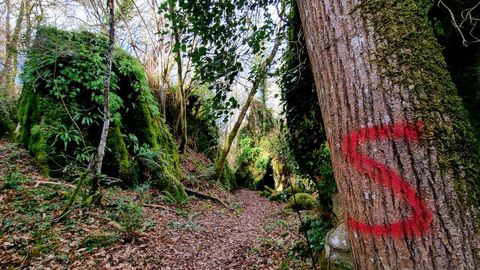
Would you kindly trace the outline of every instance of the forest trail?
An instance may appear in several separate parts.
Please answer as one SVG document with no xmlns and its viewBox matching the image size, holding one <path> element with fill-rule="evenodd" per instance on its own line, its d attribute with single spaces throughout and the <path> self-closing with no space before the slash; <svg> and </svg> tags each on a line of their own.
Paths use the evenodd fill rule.
<svg viewBox="0 0 480 270">
<path fill-rule="evenodd" d="M 5 184 L 11 173 L 24 175 L 15 184 L 19 187 L 8 189 L 0 189 L 0 270 L 11 266 L 26 269 L 138 269 L 146 270 L 153 269 L 169 270 L 196 269 L 310 269 L 301 265 L 301 260 L 287 255 L 297 242 L 304 242 L 303 237 L 298 234 L 299 222 L 296 216 L 281 203 L 273 202 L 251 190 L 242 189 L 231 193 L 218 188 L 201 191 L 219 197 L 233 209 L 228 209 L 217 202 L 191 197 L 188 204 L 182 205 L 165 203 L 160 200 L 158 192 L 154 190 L 134 191 L 115 188 L 105 190 L 104 197 L 109 203 L 103 206 L 86 209 L 79 208 L 72 212 L 66 223 L 52 225 L 51 221 L 65 206 L 65 195 L 72 190 L 68 184 L 59 179 L 50 179 L 42 177 L 26 151 L 10 143 L 0 141 L 0 187 Z M 140 232 L 131 240 L 117 238 L 119 224 L 112 221 L 112 206 L 126 200 L 137 202 L 146 200 L 161 206 L 162 208 L 143 207 Z M 60 183 L 60 185 L 43 184 L 39 185 L 37 181 Z"/>
<path fill-rule="evenodd" d="M 277 269 L 285 255 L 285 244 L 299 239 L 297 234 L 298 224 L 293 215 L 284 213 L 280 204 L 268 200 L 252 191 L 243 189 L 234 193 L 235 204 L 240 207 L 237 213 L 232 213 L 219 205 L 197 200 L 192 202 L 190 212 L 179 216 L 167 211 L 152 213 L 157 219 L 157 224 L 164 224 L 163 228 L 150 232 L 140 243 L 131 245 L 126 248 L 118 249 L 104 257 L 102 265 L 103 269 L 248 269 Z M 97 262 L 103 254 L 98 254 L 93 256 Z M 287 229 L 292 231 L 286 233 Z"/>
</svg>

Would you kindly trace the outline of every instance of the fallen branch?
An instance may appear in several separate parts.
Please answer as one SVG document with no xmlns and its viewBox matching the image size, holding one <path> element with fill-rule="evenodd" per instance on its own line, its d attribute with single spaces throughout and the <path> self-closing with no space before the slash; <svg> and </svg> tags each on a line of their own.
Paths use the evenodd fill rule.
<svg viewBox="0 0 480 270">
<path fill-rule="evenodd" d="M 62 183 L 58 182 L 44 181 L 38 181 L 40 180 L 34 182 L 36 183 L 35 187 L 37 187 L 41 184 L 52 185 L 59 185 L 68 187 L 72 188 L 76 188 L 76 186 L 71 184 Z"/>
<path fill-rule="evenodd" d="M 168 211 L 173 212 L 177 214 L 178 214 L 177 211 L 174 210 L 164 206 L 153 204 L 143 204 L 143 206 L 153 208 L 162 209 Z"/>
<path fill-rule="evenodd" d="M 192 195 L 193 195 L 197 196 L 201 198 L 208 199 L 215 201 L 219 203 L 223 206 L 231 211 L 234 211 L 234 209 L 228 206 L 228 205 L 218 198 L 214 196 L 211 196 L 207 194 L 194 190 L 187 188 L 185 188 L 186 192 Z"/>
</svg>

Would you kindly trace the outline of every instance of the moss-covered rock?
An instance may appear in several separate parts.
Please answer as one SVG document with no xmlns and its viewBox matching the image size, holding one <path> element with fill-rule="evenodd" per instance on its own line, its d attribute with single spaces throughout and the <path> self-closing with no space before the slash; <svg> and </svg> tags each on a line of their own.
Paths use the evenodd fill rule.
<svg viewBox="0 0 480 270">
<path fill-rule="evenodd" d="M 287 188 L 284 189 L 284 190 L 272 192 L 272 195 L 270 196 L 270 200 L 276 201 L 280 200 L 284 200 L 285 201 L 292 197 L 293 194 L 302 193 L 306 192 L 301 188 L 298 186 L 296 185 L 292 188 L 291 186 Z"/>
<path fill-rule="evenodd" d="M 306 193 L 297 193 L 289 199 L 289 205 L 292 209 L 299 210 L 308 210 L 314 208 L 315 204 L 317 203 L 315 198 L 310 194 Z"/>
<path fill-rule="evenodd" d="M 17 138 L 31 153 L 42 167 L 44 174 L 53 174 L 60 169 L 70 164 L 87 164 L 95 151 L 99 140 L 102 124 L 103 95 L 106 61 L 105 56 L 109 41 L 102 36 L 86 32 L 69 32 L 51 28 L 39 28 L 32 47 L 27 56 L 22 75 L 23 89 L 19 103 L 18 114 L 20 129 Z M 168 127 L 163 121 L 140 62 L 119 48 L 114 48 L 110 99 L 111 125 L 107 142 L 107 149 L 103 172 L 110 176 L 120 178 L 128 185 L 150 180 L 155 185 L 181 197 L 187 197 L 178 180 L 181 176 L 177 147 Z"/>
</svg>

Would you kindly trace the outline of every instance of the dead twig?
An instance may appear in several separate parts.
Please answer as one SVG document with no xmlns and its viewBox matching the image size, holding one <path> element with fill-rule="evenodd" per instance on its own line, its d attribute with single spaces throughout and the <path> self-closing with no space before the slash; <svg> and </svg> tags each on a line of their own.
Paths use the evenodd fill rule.
<svg viewBox="0 0 480 270">
<path fill-rule="evenodd" d="M 49 185 L 59 185 L 68 187 L 72 188 L 76 188 L 76 186 L 71 184 L 57 182 L 47 181 L 42 181 L 38 180 L 34 182 L 36 183 L 34 187 L 36 188 L 42 184 Z"/>
<path fill-rule="evenodd" d="M 144 207 L 155 208 L 164 210 L 172 212 L 178 214 L 177 211 L 174 210 L 167 207 L 161 205 L 151 204 L 143 204 Z"/>
<path fill-rule="evenodd" d="M 209 195 L 198 191 L 187 188 L 185 188 L 186 192 L 190 194 L 198 197 L 215 201 L 219 203 L 223 206 L 231 211 L 234 211 L 234 209 L 230 207 L 224 202 L 218 198 L 214 196 Z"/>
</svg>

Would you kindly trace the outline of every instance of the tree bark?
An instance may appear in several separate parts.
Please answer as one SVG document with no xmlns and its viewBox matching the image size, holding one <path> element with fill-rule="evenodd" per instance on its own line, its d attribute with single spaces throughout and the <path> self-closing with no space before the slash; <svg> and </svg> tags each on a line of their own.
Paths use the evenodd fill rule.
<svg viewBox="0 0 480 270">
<path fill-rule="evenodd" d="M 270 54 L 261 65 L 259 72 L 254 81 L 251 89 L 245 102 L 242 107 L 238 117 L 232 129 L 228 135 L 225 142 L 224 146 L 218 156 L 216 161 L 214 178 L 217 182 L 221 179 L 225 165 L 226 159 L 229 152 L 232 144 L 238 132 L 246 114 L 254 97 L 258 90 L 260 85 L 265 79 L 268 70 L 276 55 L 281 44 L 282 39 L 280 34 L 279 34 L 276 41 L 274 46 Z"/>
<path fill-rule="evenodd" d="M 478 156 L 478 148 L 459 98 L 448 74 L 441 52 L 420 1 L 370 0 L 297 0 L 301 16 L 331 154 L 334 172 L 349 227 L 349 237 L 357 269 L 480 269 L 478 224 L 475 220 L 478 208 L 468 193 L 478 192 L 478 168 Z"/>
<path fill-rule="evenodd" d="M 183 73 L 182 52 L 180 39 L 180 35 L 179 31 L 177 27 L 175 27 L 173 35 L 174 35 L 175 46 L 176 50 L 176 56 L 177 70 L 179 98 L 179 114 L 177 119 L 178 127 L 179 133 L 180 137 L 179 152 L 183 155 L 187 141 L 187 129 L 186 106 L 186 99 L 184 82 Z M 171 16 L 174 16 L 175 12 L 173 4 L 170 4 L 170 12 Z"/>
<path fill-rule="evenodd" d="M 10 19 L 11 15 L 11 2 L 10 0 L 6 0 L 5 3 L 6 16 L 5 19 L 6 19 L 5 24 L 5 42 L 4 47 L 5 45 L 5 51 L 3 56 L 2 54 L 2 68 L 6 67 L 5 66 L 5 61 L 7 56 L 8 48 L 8 44 L 10 43 L 11 35 L 10 33 L 11 31 Z M 1 84 L 1 79 L 0 82 Z"/>
<path fill-rule="evenodd" d="M 100 140 L 97 152 L 94 168 L 95 177 L 94 190 L 98 187 L 98 177 L 101 173 L 102 166 L 105 153 L 106 144 L 110 125 L 110 113 L 109 104 L 110 84 L 112 65 L 113 51 L 115 39 L 115 33 L 114 10 L 114 0 L 107 0 L 108 7 L 110 20 L 109 21 L 109 45 L 106 59 L 107 57 L 106 75 L 104 85 L 104 113 L 103 126 Z"/>
<path fill-rule="evenodd" d="M 3 96 L 14 96 L 15 84 L 15 79 L 17 74 L 18 54 L 18 49 L 20 41 L 20 33 L 22 29 L 22 26 L 25 15 L 25 1 L 23 0 L 21 2 L 18 16 L 16 20 L 15 27 L 11 36 L 9 32 L 7 35 L 6 58 L 3 68 L 0 74 L 0 91 L 4 90 L 3 91 Z M 7 25 L 7 31 L 9 27 L 10 28 L 8 23 Z M 8 5 L 11 3 L 7 3 Z"/>
</svg>

